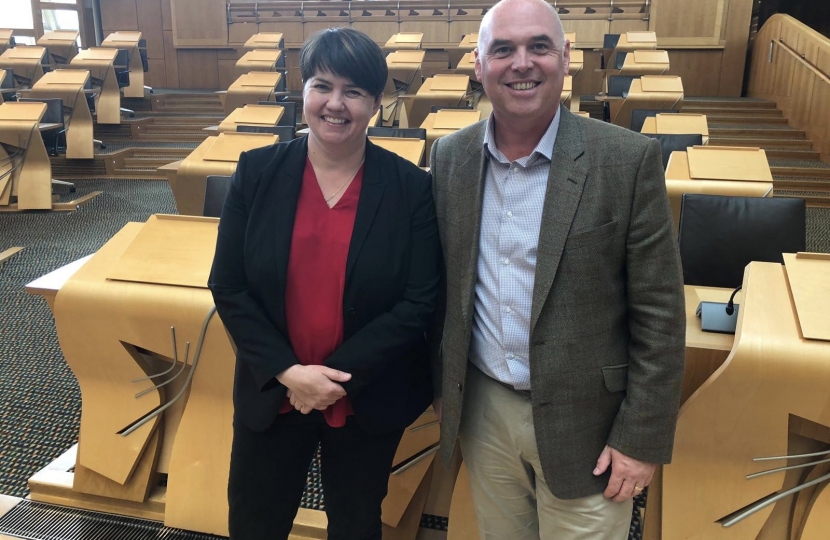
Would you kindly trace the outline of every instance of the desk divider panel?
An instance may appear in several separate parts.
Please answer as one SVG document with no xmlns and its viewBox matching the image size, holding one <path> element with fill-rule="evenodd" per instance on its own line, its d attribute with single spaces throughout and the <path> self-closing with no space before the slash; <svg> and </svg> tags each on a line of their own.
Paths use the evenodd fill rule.
<svg viewBox="0 0 830 540">
<path fill-rule="evenodd" d="M 800 253 L 794 254 L 783 254 L 789 286 L 792 294 L 794 305 L 802 335 L 806 339 L 830 341 L 830 312 L 828 308 L 830 304 L 830 254 L 820 253 Z"/>
</svg>

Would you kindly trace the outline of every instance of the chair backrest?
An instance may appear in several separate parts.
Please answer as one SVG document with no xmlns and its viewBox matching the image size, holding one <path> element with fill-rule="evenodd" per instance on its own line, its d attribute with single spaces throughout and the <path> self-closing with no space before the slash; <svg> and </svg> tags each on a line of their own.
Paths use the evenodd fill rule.
<svg viewBox="0 0 830 540">
<path fill-rule="evenodd" d="M 206 180 L 205 200 L 203 210 L 203 215 L 207 217 L 220 217 L 225 200 L 231 184 L 231 176 L 209 175 Z"/>
<path fill-rule="evenodd" d="M 367 130 L 367 136 L 388 137 L 413 138 L 414 139 L 426 140 L 427 136 L 426 129 L 422 128 L 407 128 L 385 127 L 369 127 Z"/>
<path fill-rule="evenodd" d="M 613 75 L 608 77 L 608 95 L 610 96 L 627 98 L 632 80 L 641 78 L 639 76 Z"/>
<path fill-rule="evenodd" d="M 658 114 L 673 113 L 678 113 L 679 109 L 632 109 L 631 114 L 630 127 L 631 131 L 640 132 L 647 117 L 654 117 Z"/>
<path fill-rule="evenodd" d="M 615 69 L 619 70 L 622 69 L 624 63 L 627 55 L 627 52 L 618 52 L 617 54 L 616 52 L 615 63 Z"/>
<path fill-rule="evenodd" d="M 129 56 L 129 51 L 126 49 L 118 49 L 113 64 L 114 69 L 119 88 L 123 88 L 129 86 L 130 82 L 129 71 L 130 71 L 129 64 L 130 61 Z"/>
<path fill-rule="evenodd" d="M 435 113 L 441 110 L 447 109 L 460 110 L 473 110 L 473 105 L 457 106 L 451 106 L 433 105 L 429 107 L 431 113 Z"/>
<path fill-rule="evenodd" d="M 284 108 L 284 112 L 278 123 L 279 126 L 289 126 L 296 127 L 296 101 L 284 101 L 259 101 L 257 105 L 276 106 L 281 106 Z"/>
<path fill-rule="evenodd" d="M 668 161 L 670 156 L 673 151 L 681 150 L 685 151 L 689 147 L 703 145 L 701 134 L 642 134 L 648 137 L 653 138 L 658 140 L 660 144 L 664 169 L 667 167 Z"/>
<path fill-rule="evenodd" d="M 745 266 L 752 261 L 783 262 L 782 253 L 793 253 L 806 250 L 806 207 L 804 199 L 724 196 L 695 194 L 684 194 L 682 198 L 678 241 L 682 263 L 685 284 L 693 285 L 734 288 L 742 284 Z"/>
<path fill-rule="evenodd" d="M 64 124 L 63 103 L 61 98 L 20 98 L 18 102 L 37 102 L 46 103 L 47 107 L 41 122 L 46 123 Z"/>
<path fill-rule="evenodd" d="M 237 132 L 258 133 L 265 133 L 278 135 L 280 142 L 289 141 L 295 138 L 295 130 L 294 126 L 281 125 L 271 126 L 238 125 L 237 128 Z"/>
<path fill-rule="evenodd" d="M 603 41 L 603 48 L 608 49 L 612 49 L 616 47 L 618 43 L 620 38 L 620 34 L 604 34 Z"/>
<path fill-rule="evenodd" d="M 139 40 L 138 45 L 139 52 L 142 63 L 142 68 L 145 73 L 149 71 L 149 66 L 147 48 L 147 44 L 146 39 L 143 38 Z"/>
</svg>

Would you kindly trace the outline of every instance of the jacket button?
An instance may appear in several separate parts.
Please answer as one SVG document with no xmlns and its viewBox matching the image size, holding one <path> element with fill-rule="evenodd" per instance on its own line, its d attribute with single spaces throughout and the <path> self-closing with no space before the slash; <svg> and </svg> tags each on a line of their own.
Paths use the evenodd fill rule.
<svg viewBox="0 0 830 540">
<path fill-rule="evenodd" d="M 461 383 L 457 383 L 457 387 L 459 392 L 461 392 L 463 388 L 462 384 Z"/>
</svg>

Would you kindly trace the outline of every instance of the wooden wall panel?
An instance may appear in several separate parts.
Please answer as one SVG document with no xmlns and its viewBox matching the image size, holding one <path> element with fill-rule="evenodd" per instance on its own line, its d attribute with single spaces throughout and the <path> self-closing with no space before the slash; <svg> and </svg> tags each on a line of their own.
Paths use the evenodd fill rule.
<svg viewBox="0 0 830 540">
<path fill-rule="evenodd" d="M 692 2 L 685 0 L 659 0 L 654 2 L 655 7 L 658 11 L 658 17 L 652 29 L 660 36 L 685 37 L 699 37 L 715 35 L 717 17 L 719 13 L 722 15 L 724 0 L 696 0 Z"/>
<path fill-rule="evenodd" d="M 288 89 L 293 90 L 297 90 L 302 89 L 302 77 L 299 64 L 299 50 L 293 49 L 295 50 L 289 50 L 285 52 L 286 62 L 286 84 Z"/>
<path fill-rule="evenodd" d="M 720 84 L 721 73 L 719 68 L 722 62 L 723 51 L 719 49 L 711 50 L 669 50 L 670 68 L 668 74 L 680 76 L 682 80 L 685 95 L 697 97 L 706 96 L 717 96 Z"/>
<path fill-rule="evenodd" d="M 743 90 L 744 74 L 746 70 L 749 33 L 749 28 L 752 15 L 752 9 L 751 0 L 730 0 L 724 27 L 724 52 L 720 70 L 721 78 L 718 95 L 723 96 L 742 96 Z"/>
<path fill-rule="evenodd" d="M 602 91 L 604 78 L 602 73 L 595 71 L 600 68 L 600 64 L 601 52 L 590 50 L 583 50 L 584 61 L 582 70 L 573 78 L 573 86 L 574 92 L 578 95 L 597 95 Z M 577 33 L 577 43 L 581 38 Z"/>
<path fill-rule="evenodd" d="M 595 19 L 593 20 L 585 20 L 563 19 L 562 24 L 565 32 L 575 32 L 577 44 L 579 46 L 597 47 L 598 48 L 602 46 L 604 34 L 609 33 L 609 25 L 607 21 Z"/>
<path fill-rule="evenodd" d="M 162 27 L 164 31 L 172 30 L 172 25 L 171 0 L 161 0 Z"/>
<path fill-rule="evenodd" d="M 179 87 L 185 89 L 219 89 L 217 50 L 177 49 L 178 71 L 178 79 Z"/>
<path fill-rule="evenodd" d="M 224 90 L 225 90 L 235 81 L 237 77 L 235 68 L 236 60 L 218 59 L 218 88 Z"/>
<path fill-rule="evenodd" d="M 136 5 L 136 0 L 100 0 L 102 27 L 103 29 L 126 30 L 138 30 L 138 21 Z M 104 39 L 108 35 L 104 32 Z"/>
<path fill-rule="evenodd" d="M 615 20 L 610 22 L 610 26 L 609 33 L 621 34 L 630 31 L 648 31 L 649 29 L 648 21 L 636 20 Z M 576 39 L 579 39 L 578 35 Z"/>
<path fill-rule="evenodd" d="M 148 59 L 148 64 L 149 70 L 145 75 L 145 85 L 155 88 L 168 88 L 166 68 L 164 59 Z"/>
<path fill-rule="evenodd" d="M 173 41 L 172 31 L 163 30 L 164 40 L 165 62 L 166 79 L 167 87 L 170 88 L 179 88 L 178 61 L 178 56 Z"/>
<path fill-rule="evenodd" d="M 149 59 L 165 59 L 162 28 L 161 0 L 137 0 L 136 7 L 137 7 L 138 27 L 147 43 L 147 51 Z"/>
<path fill-rule="evenodd" d="M 171 0 L 171 11 L 174 42 L 177 48 L 182 47 L 200 47 L 223 46 L 228 45 L 228 32 L 225 0 Z"/>
</svg>

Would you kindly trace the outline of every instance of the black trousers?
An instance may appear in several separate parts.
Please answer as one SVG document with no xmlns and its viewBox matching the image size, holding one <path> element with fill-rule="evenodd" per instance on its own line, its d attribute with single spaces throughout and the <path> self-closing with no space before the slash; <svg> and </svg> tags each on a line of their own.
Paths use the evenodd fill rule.
<svg viewBox="0 0 830 540">
<path fill-rule="evenodd" d="M 329 540 L 382 540 L 381 504 L 386 494 L 392 462 L 403 432 L 372 434 L 364 432 L 350 416 L 345 426 L 338 428 L 328 427 L 320 410 L 306 415 L 294 411 L 279 415 L 273 425 L 265 432 L 254 432 L 235 420 L 229 479 L 229 527 L 231 540 L 287 540 L 297 512 L 306 481 L 308 468 L 319 444 L 321 449 L 321 471 Z"/>
</svg>

